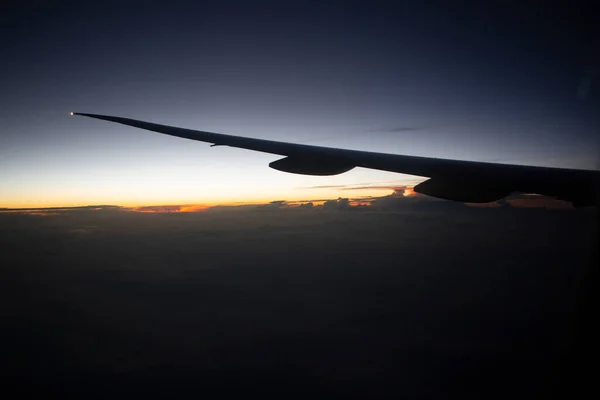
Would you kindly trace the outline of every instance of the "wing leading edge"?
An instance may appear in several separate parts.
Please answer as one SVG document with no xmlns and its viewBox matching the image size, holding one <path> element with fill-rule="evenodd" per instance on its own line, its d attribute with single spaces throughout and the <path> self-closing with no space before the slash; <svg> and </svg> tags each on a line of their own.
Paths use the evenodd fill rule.
<svg viewBox="0 0 600 400">
<path fill-rule="evenodd" d="M 285 157 L 269 164 L 271 168 L 286 172 L 310 175 L 336 175 L 360 167 L 426 177 L 430 179 L 416 186 L 414 190 L 423 194 L 455 201 L 474 202 L 488 202 L 500 199 L 515 191 L 546 195 L 573 202 L 574 206 L 600 205 L 598 199 L 598 183 L 600 179 L 600 171 L 502 164 L 389 154 L 298 144 L 215 133 L 175 127 L 120 117 L 83 113 L 70 113 L 77 115 L 113 122 L 183 138 L 210 143 L 214 146 L 228 146 L 284 156 Z"/>
</svg>

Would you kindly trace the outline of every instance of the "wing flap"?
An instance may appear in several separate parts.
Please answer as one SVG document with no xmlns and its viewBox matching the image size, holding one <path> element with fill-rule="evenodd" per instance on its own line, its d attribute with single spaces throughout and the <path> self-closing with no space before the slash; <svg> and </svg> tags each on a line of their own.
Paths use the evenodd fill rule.
<svg viewBox="0 0 600 400">
<path fill-rule="evenodd" d="M 336 175 L 347 172 L 355 167 L 355 166 L 341 159 L 322 157 L 313 157 L 291 156 L 270 163 L 268 167 L 281 171 L 291 173 L 307 175 L 324 176 Z"/>
</svg>

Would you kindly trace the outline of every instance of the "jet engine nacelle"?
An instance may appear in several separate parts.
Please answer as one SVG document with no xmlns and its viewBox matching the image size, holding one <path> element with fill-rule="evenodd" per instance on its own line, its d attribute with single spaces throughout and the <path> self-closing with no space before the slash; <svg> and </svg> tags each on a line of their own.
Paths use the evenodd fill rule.
<svg viewBox="0 0 600 400">
<path fill-rule="evenodd" d="M 281 171 L 291 173 L 307 175 L 318 175 L 323 176 L 340 174 L 348 171 L 356 167 L 339 160 L 327 158 L 313 157 L 298 157 L 290 156 L 270 163 L 268 167 Z"/>
<path fill-rule="evenodd" d="M 460 181 L 456 181 L 440 178 L 432 178 L 421 183 L 414 187 L 414 191 L 423 194 L 434 197 L 461 202 L 483 203 L 500 200 L 514 191 L 503 187 L 488 186 L 477 183 Z"/>
</svg>

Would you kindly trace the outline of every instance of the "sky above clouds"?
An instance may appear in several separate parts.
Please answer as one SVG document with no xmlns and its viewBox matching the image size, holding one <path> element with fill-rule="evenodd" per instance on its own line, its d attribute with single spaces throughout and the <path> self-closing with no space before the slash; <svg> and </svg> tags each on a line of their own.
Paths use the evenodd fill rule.
<svg viewBox="0 0 600 400">
<path fill-rule="evenodd" d="M 285 174 L 267 167 L 275 156 L 228 148 L 222 148 L 94 120 L 67 117 L 69 110 L 114 115 L 201 130 L 300 143 L 392 153 L 460 159 L 561 167 L 595 169 L 599 150 L 596 35 L 588 26 L 590 15 L 583 8 L 529 9 L 480 5 L 461 9 L 433 2 L 399 6 L 393 2 L 195 2 L 169 2 L 168 8 L 153 2 L 129 1 L 98 5 L 69 2 L 19 2 L 3 7 L 1 28 L 0 64 L 3 94 L 0 98 L 0 207 L 37 207 L 109 204 L 136 206 L 163 204 L 213 204 L 340 197 L 334 186 L 400 186 L 418 183 L 419 177 L 359 169 L 332 178 Z M 347 191 L 346 197 L 386 195 L 382 189 Z"/>
</svg>

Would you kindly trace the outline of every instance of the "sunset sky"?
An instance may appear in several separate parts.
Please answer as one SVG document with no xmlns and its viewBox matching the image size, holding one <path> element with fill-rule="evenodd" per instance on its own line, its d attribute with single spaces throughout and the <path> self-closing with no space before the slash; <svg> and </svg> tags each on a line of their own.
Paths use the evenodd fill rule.
<svg viewBox="0 0 600 400">
<path fill-rule="evenodd" d="M 45 207 L 105 204 L 136 206 L 167 204 L 220 204 L 381 196 L 394 192 L 393 187 L 417 184 L 422 178 L 359 168 L 338 176 L 320 177 L 286 174 L 267 167 L 277 156 L 195 142 L 96 120 L 67 116 L 70 111 L 115 115 L 200 130 L 308 144 L 402 154 L 534 165 L 596 169 L 598 154 L 598 55 L 593 36 L 582 21 L 593 17 L 573 8 L 511 10 L 481 4 L 466 11 L 426 1 L 400 7 L 393 2 L 236 2 L 168 2 L 169 7 L 157 7 L 154 2 L 23 2 L 3 7 L 0 17 L 0 80 L 0 207 Z"/>
<path fill-rule="evenodd" d="M 261 399 L 380 398 L 420 399 L 525 398 L 581 398 L 597 389 L 593 355 L 597 340 L 599 219 L 593 172 L 547 174 L 538 169 L 505 167 L 475 170 L 459 162 L 437 162 L 430 193 L 454 199 L 483 200 L 507 196 L 489 203 L 464 203 L 425 195 L 413 187 L 428 178 L 357 168 L 337 176 L 298 176 L 268 167 L 282 156 L 228 147 L 217 136 L 203 135 L 218 146 L 70 113 L 107 115 L 208 132 L 316 146 L 456 160 L 600 170 L 600 22 L 592 0 L 566 2 L 401 0 L 101 0 L 3 0 L 0 4 L 0 297 L 1 310 L 0 352 L 8 389 L 28 398 L 120 398 L 131 392 L 142 398 L 257 398 Z M 348 152 L 287 150 L 291 146 L 272 146 L 269 150 L 290 155 L 291 163 L 320 163 L 323 154 L 331 154 L 333 168 L 347 165 Z M 356 157 L 357 164 L 401 168 L 394 157 L 382 158 Z M 427 173 L 417 160 L 410 171 Z M 503 191 L 511 188 L 557 195 Z"/>
</svg>

